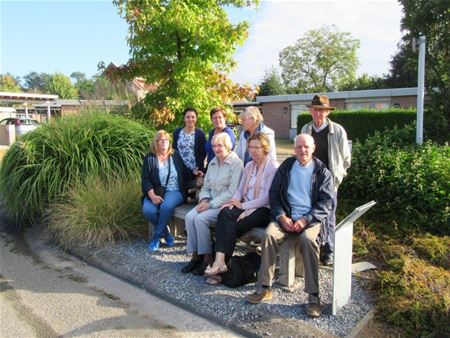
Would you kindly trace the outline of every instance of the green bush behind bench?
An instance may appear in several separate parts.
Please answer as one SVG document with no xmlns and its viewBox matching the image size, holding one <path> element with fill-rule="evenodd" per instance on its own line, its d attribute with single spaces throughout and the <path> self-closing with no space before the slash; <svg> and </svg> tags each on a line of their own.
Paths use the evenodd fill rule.
<svg viewBox="0 0 450 338">
<path fill-rule="evenodd" d="M 401 109 L 379 110 L 365 109 L 363 110 L 352 111 L 346 110 L 336 110 L 331 113 L 330 117 L 333 121 L 342 125 L 345 129 L 348 135 L 348 139 L 354 142 L 357 140 L 364 141 L 369 135 L 374 135 L 375 131 L 383 131 L 386 127 L 390 128 L 395 126 L 402 127 L 405 125 L 410 123 L 416 119 L 416 109 Z M 298 115 L 297 120 L 297 133 L 300 133 L 302 126 L 311 121 L 311 115 L 308 113 Z"/>
<path fill-rule="evenodd" d="M 408 234 L 418 231 L 436 234 L 450 235 L 450 147 L 433 143 L 429 141 L 420 146 L 415 144 L 415 127 L 411 125 L 400 129 L 396 128 L 379 133 L 367 138 L 363 143 L 357 142 L 353 145 L 352 158 L 352 164 L 347 176 L 340 188 L 340 195 L 347 199 L 351 199 L 352 203 L 359 204 L 369 199 L 377 200 L 377 207 L 371 212 L 377 212 L 383 221 L 379 231 L 390 234 Z"/>
</svg>

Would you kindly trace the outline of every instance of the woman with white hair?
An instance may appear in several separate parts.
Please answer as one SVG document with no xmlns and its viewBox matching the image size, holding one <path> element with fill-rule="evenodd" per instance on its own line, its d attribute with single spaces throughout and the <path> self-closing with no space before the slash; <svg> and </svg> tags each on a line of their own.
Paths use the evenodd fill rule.
<svg viewBox="0 0 450 338">
<path fill-rule="evenodd" d="M 262 115 L 260 111 L 257 107 L 253 106 L 249 106 L 240 114 L 241 124 L 243 129 L 240 135 L 238 145 L 237 144 L 236 152 L 240 159 L 244 162 L 244 166 L 252 160 L 251 156 L 248 150 L 247 140 L 250 136 L 259 132 L 266 134 L 269 140 L 270 148 L 269 155 L 273 160 L 277 160 L 276 156 L 275 133 L 272 129 L 268 128 L 263 122 L 264 120 Z"/>
<path fill-rule="evenodd" d="M 185 226 L 187 234 L 187 251 L 192 254 L 192 258 L 190 262 L 181 269 L 183 273 L 191 272 L 202 276 L 207 266 L 213 262 L 212 248 L 210 230 L 210 224 L 216 221 L 221 208 L 233 195 L 238 188 L 243 169 L 242 162 L 235 153 L 231 151 L 232 145 L 229 135 L 225 133 L 221 133 L 213 136 L 212 141 L 212 146 L 215 156 L 209 164 L 204 181 L 204 184 L 200 192 L 198 205 L 186 214 L 185 221 Z"/>
</svg>

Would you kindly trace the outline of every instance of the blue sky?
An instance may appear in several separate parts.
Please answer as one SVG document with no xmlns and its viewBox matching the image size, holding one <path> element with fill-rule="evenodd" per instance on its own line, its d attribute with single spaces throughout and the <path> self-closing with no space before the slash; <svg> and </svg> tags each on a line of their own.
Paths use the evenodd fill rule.
<svg viewBox="0 0 450 338">
<path fill-rule="evenodd" d="M 110 1 L 103 0 L 93 1 L 82 0 L 74 1 L 22 1 L 0 0 L 0 73 L 8 73 L 22 77 L 32 71 L 51 73 L 58 72 L 68 75 L 76 71 L 83 72 L 89 77 L 96 73 L 98 61 L 124 63 L 128 60 L 127 25 Z M 370 1 L 301 1 L 262 1 L 259 9 L 237 9 L 229 10 L 230 19 L 235 22 L 244 18 L 251 23 L 249 37 L 234 55 L 239 67 L 230 75 L 236 82 L 253 84 L 258 83 L 264 75 L 265 70 L 278 65 L 278 54 L 285 47 L 292 44 L 306 32 L 326 24 L 335 24 L 339 31 L 347 31 L 362 42 L 358 54 L 360 65 L 358 74 L 382 75 L 389 72 L 389 59 L 396 51 L 396 46 L 401 37 L 400 27 L 401 9 L 396 0 Z"/>
</svg>

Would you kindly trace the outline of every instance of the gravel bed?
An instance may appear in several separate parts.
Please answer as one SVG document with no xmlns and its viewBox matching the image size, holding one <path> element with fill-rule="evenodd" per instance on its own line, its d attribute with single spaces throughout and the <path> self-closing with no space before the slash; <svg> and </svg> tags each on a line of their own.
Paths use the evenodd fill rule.
<svg viewBox="0 0 450 338">
<path fill-rule="evenodd" d="M 274 294 L 272 301 L 258 305 L 251 305 L 245 301 L 245 296 L 254 291 L 256 286 L 252 284 L 233 289 L 222 285 L 216 286 L 207 285 L 202 277 L 179 272 L 191 257 L 186 254 L 185 239 L 179 236 L 173 248 L 162 247 L 157 253 L 150 253 L 147 249 L 147 243 L 143 240 L 119 243 L 102 249 L 88 249 L 82 252 L 77 249 L 71 251 L 116 274 L 179 304 L 207 317 L 212 318 L 227 326 L 242 329 L 257 336 L 283 336 L 286 331 L 281 330 L 287 323 L 309 327 L 327 333 L 323 335 L 345 337 L 369 311 L 373 306 L 370 294 L 365 289 L 365 281 L 353 277 L 352 286 L 352 295 L 349 303 L 335 316 L 331 316 L 332 288 L 332 271 L 324 269 L 319 269 L 320 287 L 320 295 L 323 307 L 322 316 L 317 319 L 310 319 L 306 314 L 307 293 L 303 292 L 304 283 L 302 278 L 296 278 L 296 288 L 291 291 L 275 283 L 273 288 Z M 267 326 L 266 323 L 280 323 Z"/>
</svg>

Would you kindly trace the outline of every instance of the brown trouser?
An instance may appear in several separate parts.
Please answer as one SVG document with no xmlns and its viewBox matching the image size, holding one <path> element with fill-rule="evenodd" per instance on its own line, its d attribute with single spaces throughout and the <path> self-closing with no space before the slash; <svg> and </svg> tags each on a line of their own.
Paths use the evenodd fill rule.
<svg viewBox="0 0 450 338">
<path fill-rule="evenodd" d="M 312 223 L 307 229 L 303 230 L 300 234 L 287 232 L 276 222 L 271 222 L 266 229 L 265 234 L 265 238 L 261 244 L 262 250 L 261 264 L 258 275 L 258 285 L 271 286 L 274 275 L 276 260 L 279 250 L 279 246 L 290 237 L 296 237 L 298 241 L 303 260 L 305 280 L 305 286 L 304 291 L 309 294 L 319 292 L 318 270 L 319 266 L 319 246 L 317 242 L 317 237 L 320 233 L 320 222 Z"/>
</svg>

